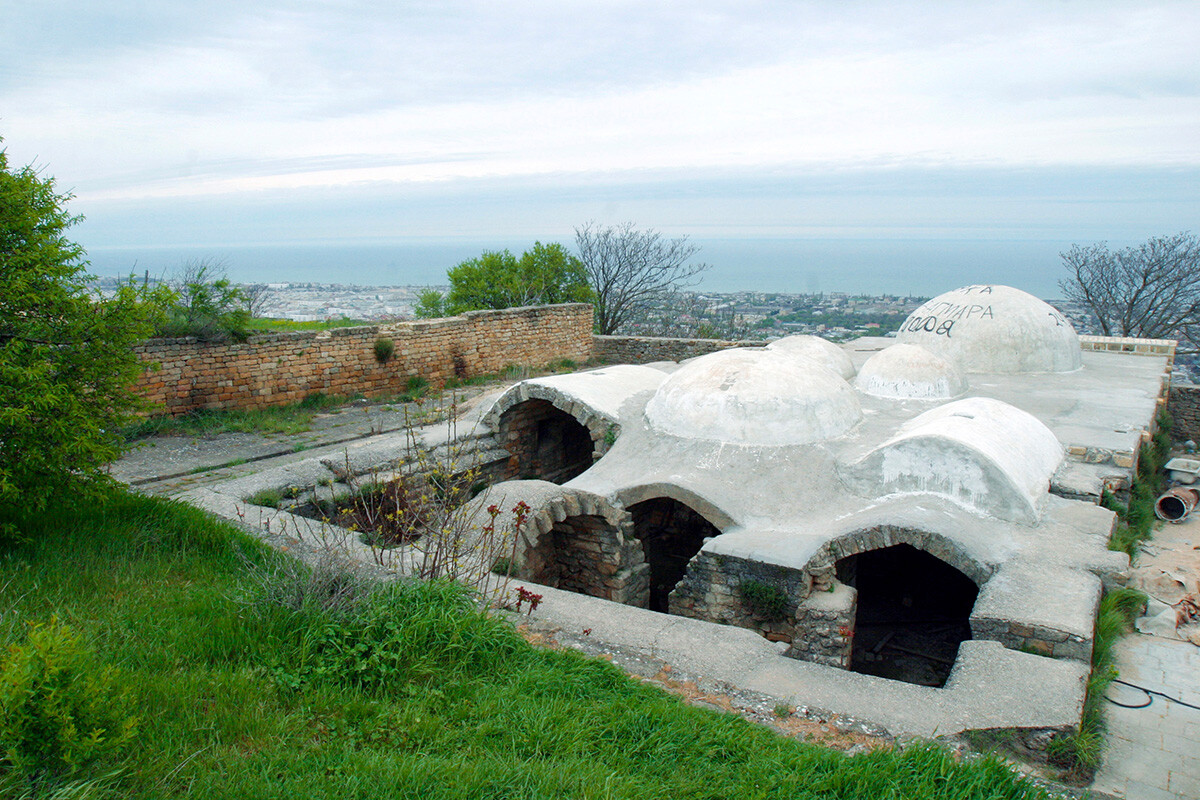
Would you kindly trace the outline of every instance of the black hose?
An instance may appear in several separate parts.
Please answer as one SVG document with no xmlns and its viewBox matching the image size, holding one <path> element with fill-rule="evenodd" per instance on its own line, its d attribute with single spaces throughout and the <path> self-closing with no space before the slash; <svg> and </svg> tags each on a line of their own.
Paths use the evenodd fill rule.
<svg viewBox="0 0 1200 800">
<path fill-rule="evenodd" d="M 1146 702 L 1141 704 L 1135 705 L 1125 704 L 1114 700 L 1106 695 L 1108 702 L 1119 707 L 1133 709 L 1137 709 L 1149 707 L 1153 702 L 1155 696 L 1160 697 L 1183 706 L 1200 711 L 1200 706 L 1191 704 L 1167 694 L 1132 683 L 1118 679 L 1114 679 L 1112 683 L 1120 684 L 1144 692 L 1147 697 Z"/>
</svg>

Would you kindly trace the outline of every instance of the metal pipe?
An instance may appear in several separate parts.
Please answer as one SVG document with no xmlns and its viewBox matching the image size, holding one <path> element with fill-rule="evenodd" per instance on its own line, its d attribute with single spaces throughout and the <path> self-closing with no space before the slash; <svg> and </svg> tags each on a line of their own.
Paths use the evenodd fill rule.
<svg viewBox="0 0 1200 800">
<path fill-rule="evenodd" d="M 1155 503 L 1155 515 L 1160 519 L 1173 523 L 1182 523 L 1200 501 L 1200 490 L 1188 487 L 1175 487 L 1162 494 Z"/>
</svg>

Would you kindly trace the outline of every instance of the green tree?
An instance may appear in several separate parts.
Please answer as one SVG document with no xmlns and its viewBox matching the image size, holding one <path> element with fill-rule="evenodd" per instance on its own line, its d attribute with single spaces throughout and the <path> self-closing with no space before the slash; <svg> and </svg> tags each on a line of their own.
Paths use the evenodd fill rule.
<svg viewBox="0 0 1200 800">
<path fill-rule="evenodd" d="M 223 265 L 207 260 L 194 260 L 186 263 L 178 274 L 169 284 L 174 294 L 155 330 L 155 335 L 176 337 L 191 336 L 208 341 L 232 338 L 243 341 L 248 334 L 253 300 L 240 288 L 232 284 L 226 276 Z"/>
<path fill-rule="evenodd" d="M 435 289 L 430 288 L 421 292 L 414 307 L 414 313 L 417 318 L 422 319 L 436 318 L 445 316 L 445 299 L 442 293 Z"/>
<path fill-rule="evenodd" d="M 485 251 L 480 257 L 464 261 L 448 271 L 451 290 L 445 299 L 445 313 L 454 314 L 476 309 L 492 309 L 571 302 L 590 302 L 592 295 L 582 263 L 561 245 L 554 243 L 546 245 L 538 242 L 518 259 L 509 251 Z"/>
<path fill-rule="evenodd" d="M 64 235 L 80 218 L 64 210 L 70 194 L 57 194 L 52 178 L 42 178 L 34 168 L 9 169 L 7 152 L 0 149 L 0 533 L 14 534 L 13 520 L 45 508 L 53 497 L 91 489 L 105 478 L 101 468 L 120 454 L 123 445 L 118 429 L 128 421 L 140 402 L 129 389 L 143 368 L 131 348 L 152 330 L 151 310 L 131 280 L 107 300 L 90 295 L 84 250 Z"/>
</svg>

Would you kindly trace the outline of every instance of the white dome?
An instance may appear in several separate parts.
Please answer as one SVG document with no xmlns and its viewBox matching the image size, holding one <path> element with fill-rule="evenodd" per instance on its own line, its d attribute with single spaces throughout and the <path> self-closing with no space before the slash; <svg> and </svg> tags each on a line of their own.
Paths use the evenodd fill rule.
<svg viewBox="0 0 1200 800">
<path fill-rule="evenodd" d="M 794 358 L 769 350 L 730 349 L 709 354 L 689 362 L 665 380 L 646 406 L 646 419 L 655 430 L 680 437 L 752 445 L 787 445 L 804 444 L 837 437 L 854 427 L 863 417 L 855 392 L 837 373 L 810 359 Z"/>
<path fill-rule="evenodd" d="M 802 356 L 815 360 L 834 371 L 841 377 L 848 380 L 855 376 L 855 369 L 849 356 L 838 346 L 820 337 L 808 335 L 797 335 L 782 338 L 767 345 L 768 349 L 792 356 Z"/>
<path fill-rule="evenodd" d="M 959 371 L 951 362 L 916 345 L 899 343 L 888 347 L 871 356 L 859 371 L 854 384 L 866 394 L 885 398 L 904 399 L 949 399 L 965 393 L 967 384 Z"/>
<path fill-rule="evenodd" d="M 997 373 L 1066 372 L 1080 368 L 1081 360 L 1078 336 L 1069 321 L 1050 305 L 1018 289 L 997 285 L 967 286 L 945 293 L 927 302 L 913 312 L 901 327 L 897 337 L 899 342 L 920 346 L 953 362 L 960 370 L 970 373 Z"/>
</svg>

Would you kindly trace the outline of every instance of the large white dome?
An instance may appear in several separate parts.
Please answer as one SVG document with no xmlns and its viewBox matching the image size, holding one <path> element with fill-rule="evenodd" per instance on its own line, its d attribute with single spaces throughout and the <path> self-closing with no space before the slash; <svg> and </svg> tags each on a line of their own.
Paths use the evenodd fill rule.
<svg viewBox="0 0 1200 800">
<path fill-rule="evenodd" d="M 652 428 L 678 437 L 752 445 L 796 445 L 836 438 L 852 428 L 862 419 L 862 411 L 852 387 L 835 372 L 811 359 L 791 357 L 767 350 L 729 349 L 706 355 L 689 362 L 664 381 L 646 407 L 646 417 Z"/>
<path fill-rule="evenodd" d="M 847 381 L 855 375 L 855 368 L 848 354 L 835 344 L 817 336 L 805 335 L 797 335 L 782 338 L 770 343 L 766 348 L 791 356 L 800 356 L 812 359 L 828 367 Z"/>
<path fill-rule="evenodd" d="M 864 393 L 884 398 L 933 400 L 952 398 L 965 393 L 967 385 L 959 370 L 949 361 L 916 345 L 897 343 L 874 354 L 864 363 L 855 380 L 855 385 Z"/>
<path fill-rule="evenodd" d="M 950 360 L 961 370 L 968 373 L 1000 373 L 1065 372 L 1080 368 L 1081 362 L 1079 339 L 1071 323 L 1050 305 L 1027 293 L 1011 287 L 996 285 L 982 285 L 960 288 L 940 295 L 922 305 L 906 319 L 897 336 L 899 342 L 916 345 Z"/>
</svg>

